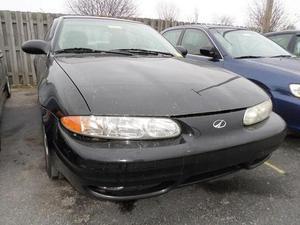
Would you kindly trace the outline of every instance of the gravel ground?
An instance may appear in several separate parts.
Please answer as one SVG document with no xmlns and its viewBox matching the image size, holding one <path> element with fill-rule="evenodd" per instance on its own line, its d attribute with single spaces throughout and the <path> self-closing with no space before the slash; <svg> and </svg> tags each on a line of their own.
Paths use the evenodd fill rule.
<svg viewBox="0 0 300 225">
<path fill-rule="evenodd" d="M 242 171 L 230 177 L 217 181 L 205 184 L 199 184 L 175 190 L 165 195 L 155 198 L 125 203 L 116 203 L 91 199 L 76 192 L 66 180 L 50 181 L 44 171 L 44 161 L 40 123 L 40 117 L 35 88 L 34 89 L 14 90 L 12 98 L 7 101 L 2 120 L 2 151 L 0 155 L 0 225 L 44 225 L 95 224 L 99 225 L 110 224 L 122 224 L 151 225 L 168 224 L 177 225 L 194 224 L 217 225 L 221 224 L 236 225 L 250 225 L 254 224 L 263 225 L 300 225 L 300 138 L 288 137 L 283 145 L 271 158 L 268 165 L 263 165 L 252 171 Z"/>
</svg>

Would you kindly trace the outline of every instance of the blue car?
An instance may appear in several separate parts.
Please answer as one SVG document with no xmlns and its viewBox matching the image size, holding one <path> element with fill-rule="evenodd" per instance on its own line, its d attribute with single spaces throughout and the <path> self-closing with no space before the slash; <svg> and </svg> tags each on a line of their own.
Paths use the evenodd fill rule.
<svg viewBox="0 0 300 225">
<path fill-rule="evenodd" d="M 189 59 L 197 61 L 207 62 L 219 67 L 226 69 L 247 78 L 255 83 L 267 92 L 273 100 L 274 110 L 286 120 L 290 131 L 300 133 L 300 60 L 269 39 L 255 32 L 240 28 L 235 27 L 192 25 L 184 25 L 186 26 L 172 27 L 162 32 L 163 36 Z"/>
</svg>

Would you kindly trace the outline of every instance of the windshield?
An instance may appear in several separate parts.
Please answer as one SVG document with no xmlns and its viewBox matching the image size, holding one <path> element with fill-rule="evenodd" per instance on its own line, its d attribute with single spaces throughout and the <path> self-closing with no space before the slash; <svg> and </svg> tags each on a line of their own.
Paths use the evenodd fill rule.
<svg viewBox="0 0 300 225">
<path fill-rule="evenodd" d="M 118 49 L 139 49 L 170 53 L 173 55 L 180 56 L 176 49 L 156 31 L 150 27 L 142 24 L 116 20 L 94 19 L 65 19 L 56 42 L 55 51 L 59 51 L 65 49 L 81 48 L 86 49 L 92 49 L 98 51 L 112 51 Z"/>
<path fill-rule="evenodd" d="M 291 56 L 288 52 L 272 41 L 265 37 L 253 31 L 241 30 L 217 29 L 212 29 L 211 31 L 215 37 L 222 46 L 230 56 L 234 58 L 249 57 L 266 57 L 287 56 Z"/>
</svg>

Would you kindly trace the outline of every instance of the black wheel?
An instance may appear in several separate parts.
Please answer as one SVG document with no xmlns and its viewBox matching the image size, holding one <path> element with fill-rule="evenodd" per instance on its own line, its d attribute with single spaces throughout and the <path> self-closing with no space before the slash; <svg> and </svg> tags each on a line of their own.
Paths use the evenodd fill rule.
<svg viewBox="0 0 300 225">
<path fill-rule="evenodd" d="M 50 179 L 55 180 L 60 178 L 60 174 L 58 170 L 55 167 L 53 163 L 53 160 L 51 156 L 51 152 L 49 150 L 47 137 L 44 126 L 43 127 L 43 140 L 44 146 L 45 162 L 45 166 L 47 174 Z"/>
<path fill-rule="evenodd" d="M 10 84 L 8 78 L 5 79 L 7 80 L 6 83 L 5 90 L 7 98 L 10 98 L 11 96 L 11 89 Z"/>
</svg>

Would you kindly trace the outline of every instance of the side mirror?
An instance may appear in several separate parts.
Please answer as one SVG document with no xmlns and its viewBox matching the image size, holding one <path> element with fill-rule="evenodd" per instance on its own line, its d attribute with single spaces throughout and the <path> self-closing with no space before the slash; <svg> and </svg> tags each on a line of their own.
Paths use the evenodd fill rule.
<svg viewBox="0 0 300 225">
<path fill-rule="evenodd" d="M 48 42 L 41 40 L 31 40 L 23 43 L 22 48 L 23 51 L 29 54 L 47 54 L 50 48 L 50 46 Z"/>
<path fill-rule="evenodd" d="M 0 59 L 3 58 L 3 53 L 0 49 Z"/>
<path fill-rule="evenodd" d="M 185 58 L 188 53 L 187 49 L 181 46 L 177 46 L 176 49 L 178 51 L 182 54 L 183 58 L 184 56 Z"/>
<path fill-rule="evenodd" d="M 220 57 L 218 52 L 217 51 L 215 47 L 211 48 L 206 48 L 200 49 L 200 53 L 201 55 L 213 58 L 213 60 L 217 60 L 215 61 L 219 60 Z"/>
</svg>

